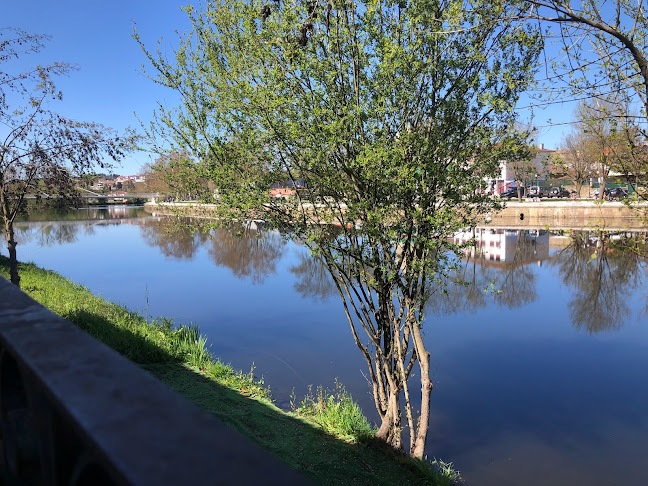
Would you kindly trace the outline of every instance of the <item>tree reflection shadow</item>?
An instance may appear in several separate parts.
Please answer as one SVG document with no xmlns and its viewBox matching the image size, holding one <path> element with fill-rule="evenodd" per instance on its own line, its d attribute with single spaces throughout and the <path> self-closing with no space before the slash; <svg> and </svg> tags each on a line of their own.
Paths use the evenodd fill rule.
<svg viewBox="0 0 648 486">
<path fill-rule="evenodd" d="M 285 251 L 286 240 L 276 231 L 270 232 L 252 228 L 248 225 L 236 227 L 221 227 L 213 229 L 210 233 L 211 241 L 208 252 L 213 262 L 217 265 L 228 267 L 237 278 L 249 278 L 255 283 L 262 283 L 266 276 L 276 273 L 276 264 Z"/>
<path fill-rule="evenodd" d="M 479 230 L 471 230 L 469 237 L 474 245 L 466 249 L 464 264 L 449 276 L 450 284 L 443 286 L 443 291 L 434 292 L 426 305 L 426 313 L 439 314 L 448 314 L 460 312 L 474 312 L 493 303 L 510 308 L 517 308 L 535 301 L 538 298 L 536 276 L 530 265 L 543 261 L 548 252 L 548 237 L 547 233 L 531 234 L 525 231 L 504 231 L 487 234 L 499 236 L 500 240 L 496 246 L 503 254 L 500 258 L 494 259 L 488 240 Z M 466 242 L 466 234 L 462 241 Z"/>
<path fill-rule="evenodd" d="M 323 301 L 334 295 L 337 295 L 337 289 L 326 266 L 321 262 L 307 253 L 303 252 L 298 254 L 299 263 L 293 266 L 288 270 L 295 275 L 296 279 L 294 286 L 295 290 L 303 297 L 307 297 L 317 301 Z"/>
<path fill-rule="evenodd" d="M 163 217 L 161 218 L 140 220 L 140 228 L 143 239 L 147 245 L 159 248 L 164 256 L 182 260 L 183 259 L 192 259 L 196 251 L 208 239 L 208 235 L 203 231 L 196 227 L 187 219 L 179 218 Z"/>
<path fill-rule="evenodd" d="M 516 237 L 515 242 L 514 259 L 509 263 L 505 264 L 503 273 L 494 284 L 495 288 L 501 291 L 496 296 L 496 301 L 501 305 L 511 308 L 516 308 L 534 302 L 537 298 L 536 274 L 532 269 L 531 264 L 539 262 L 537 254 L 538 238 L 534 237 L 527 232 L 523 231 L 518 231 Z"/>
<path fill-rule="evenodd" d="M 640 283 L 646 260 L 645 244 L 638 237 L 613 239 L 602 231 L 589 232 L 575 231 L 571 233 L 569 245 L 557 252 L 551 263 L 556 265 L 565 284 L 575 289 L 575 294 L 569 305 L 570 317 L 574 326 L 591 333 L 620 328 L 629 317 L 630 312 L 626 302 L 631 292 Z"/>
<path fill-rule="evenodd" d="M 218 266 L 228 267 L 237 278 L 250 278 L 253 283 L 261 283 L 268 275 L 276 273 L 276 265 L 284 252 L 286 241 L 278 232 L 267 232 L 255 224 L 239 225 L 213 228 L 211 224 L 185 218 L 163 217 L 139 221 L 143 239 L 149 246 L 158 247 L 165 256 L 180 259 L 192 259 L 201 246 L 205 246 L 210 259 Z"/>
<path fill-rule="evenodd" d="M 627 302 L 632 292 L 640 283 L 645 269 L 647 250 L 644 238 L 639 235 L 610 234 L 603 231 L 571 231 L 569 244 L 545 259 L 539 249 L 542 243 L 538 237 L 547 232 L 529 232 L 520 230 L 515 233 L 515 243 L 512 259 L 494 262 L 480 240 L 479 230 L 473 230 L 474 247 L 466 253 L 465 265 L 456 271 L 452 279 L 457 285 L 446 286 L 446 291 L 433 294 L 426 306 L 426 312 L 441 314 L 460 312 L 474 312 L 494 301 L 508 308 L 517 308 L 535 301 L 538 297 L 537 277 L 530 263 L 546 261 L 557 268 L 564 284 L 575 291 L 568 305 L 570 319 L 575 327 L 593 333 L 620 328 L 629 317 L 630 312 Z"/>
<path fill-rule="evenodd" d="M 62 221 L 60 222 L 16 223 L 15 228 L 17 241 L 20 245 L 31 244 L 37 245 L 43 247 L 74 243 L 77 241 L 80 234 L 87 235 L 93 235 L 95 232 L 94 224 L 89 221 L 84 222 L 74 221 Z"/>
</svg>

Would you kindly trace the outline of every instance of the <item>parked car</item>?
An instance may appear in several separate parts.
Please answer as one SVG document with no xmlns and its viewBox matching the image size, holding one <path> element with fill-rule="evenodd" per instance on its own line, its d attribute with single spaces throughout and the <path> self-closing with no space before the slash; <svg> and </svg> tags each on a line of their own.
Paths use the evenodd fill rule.
<svg viewBox="0 0 648 486">
<path fill-rule="evenodd" d="M 547 194 L 547 197 L 552 198 L 554 197 L 559 198 L 563 198 L 563 197 L 567 198 L 571 196 L 570 192 L 565 189 L 566 188 L 560 187 L 551 187 Z"/>
<path fill-rule="evenodd" d="M 529 186 L 528 196 L 531 197 L 544 197 L 545 195 L 545 191 L 543 187 L 539 186 L 531 186 L 530 188 Z"/>
<path fill-rule="evenodd" d="M 611 200 L 612 199 L 620 199 L 624 198 L 628 196 L 628 192 L 625 188 L 617 187 L 618 188 L 606 189 L 605 194 L 607 199 Z"/>
<path fill-rule="evenodd" d="M 500 198 L 510 199 L 513 198 L 517 198 L 518 196 L 518 189 L 517 187 L 513 187 L 506 190 L 499 194 Z M 525 193 L 524 188 L 522 188 L 522 196 L 524 197 Z"/>
</svg>

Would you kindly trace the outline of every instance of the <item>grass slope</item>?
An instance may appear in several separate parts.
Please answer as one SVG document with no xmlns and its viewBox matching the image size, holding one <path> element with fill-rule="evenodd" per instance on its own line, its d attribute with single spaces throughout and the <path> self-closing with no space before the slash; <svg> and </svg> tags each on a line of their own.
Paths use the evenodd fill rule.
<svg viewBox="0 0 648 486">
<path fill-rule="evenodd" d="M 70 281 L 51 271 L 44 270 L 32 264 L 19 264 L 22 289 L 34 299 L 130 359 L 193 402 L 261 445 L 290 466 L 320 484 L 343 485 L 393 485 L 452 484 L 457 476 L 452 470 L 444 470 L 444 463 L 424 463 L 395 452 L 372 439 L 374 432 L 344 389 L 339 385 L 333 393 L 319 389 L 316 396 L 310 395 L 289 414 L 272 405 L 269 389 L 259 380 L 255 380 L 252 374 L 239 372 L 213 358 L 205 347 L 205 340 L 194 326 L 173 326 L 171 321 L 163 318 L 150 322 L 139 314 L 95 296 L 87 289 Z M 8 259 L 0 255 L 0 275 L 8 277 Z"/>
</svg>

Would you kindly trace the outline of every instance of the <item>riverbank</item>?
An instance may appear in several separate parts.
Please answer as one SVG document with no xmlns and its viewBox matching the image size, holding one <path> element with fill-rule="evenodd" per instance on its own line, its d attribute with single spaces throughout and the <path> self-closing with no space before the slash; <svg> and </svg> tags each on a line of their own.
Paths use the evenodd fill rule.
<svg viewBox="0 0 648 486">
<path fill-rule="evenodd" d="M 630 206 L 622 202 L 612 201 L 597 202 L 593 200 L 581 200 L 525 199 L 521 202 L 506 202 L 502 211 L 487 214 L 481 226 L 497 228 L 562 229 L 584 230 L 605 229 L 640 231 L 648 230 L 648 204 L 636 203 Z M 215 218 L 217 205 L 194 202 L 182 202 L 180 203 L 146 203 L 144 207 L 146 211 L 155 215 L 175 215 L 200 218 Z"/>
<path fill-rule="evenodd" d="M 29 264 L 19 264 L 23 290 L 40 303 L 83 329 L 133 361 L 198 405 L 270 451 L 276 456 L 309 478 L 321 484 L 452 484 L 450 477 L 439 477 L 433 467 L 400 455 L 372 441 L 373 432 L 342 388 L 332 394 L 323 392 L 295 405 L 296 413 L 284 412 L 272 404 L 269 389 L 252 373 L 240 373 L 214 359 L 205 348 L 205 340 L 194 326 L 174 326 L 172 321 L 163 318 L 153 320 L 95 296 L 87 289 L 51 272 Z M 0 255 L 0 276 L 8 276 L 8 260 Z"/>
<path fill-rule="evenodd" d="M 521 202 L 507 202 L 503 210 L 492 214 L 486 219 L 486 226 L 496 227 L 537 229 L 542 228 L 584 230 L 607 229 L 635 231 L 642 231 L 647 229 L 648 205 L 635 203 L 631 206 L 622 202 L 612 201 L 576 200 L 578 201 L 546 199 L 535 201 L 530 198 Z"/>
</svg>

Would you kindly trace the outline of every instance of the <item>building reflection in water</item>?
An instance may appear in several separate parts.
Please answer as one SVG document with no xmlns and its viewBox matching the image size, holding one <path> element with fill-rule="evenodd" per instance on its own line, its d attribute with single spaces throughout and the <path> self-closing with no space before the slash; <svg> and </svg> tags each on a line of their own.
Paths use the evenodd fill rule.
<svg viewBox="0 0 648 486">
<path fill-rule="evenodd" d="M 549 233 L 544 230 L 517 230 L 477 228 L 458 233 L 454 237 L 454 243 L 467 244 L 474 240 L 474 245 L 466 248 L 465 253 L 469 260 L 479 260 L 480 264 L 496 263 L 519 265 L 533 263 L 540 265 L 549 258 Z"/>
</svg>

